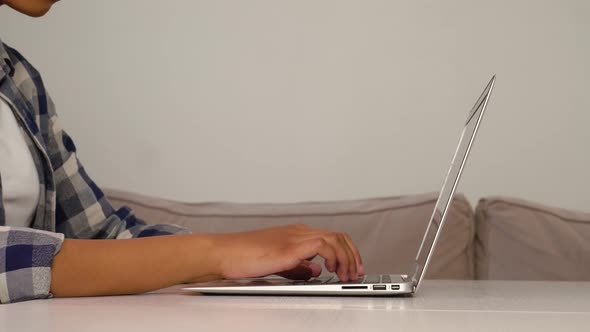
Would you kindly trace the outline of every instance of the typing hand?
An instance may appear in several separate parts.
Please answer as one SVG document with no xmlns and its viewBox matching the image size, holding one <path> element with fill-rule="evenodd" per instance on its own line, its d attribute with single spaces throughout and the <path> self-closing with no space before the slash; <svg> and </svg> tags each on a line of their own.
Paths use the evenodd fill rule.
<svg viewBox="0 0 590 332">
<path fill-rule="evenodd" d="M 337 273 L 339 279 L 343 281 L 357 280 L 359 275 L 364 274 L 361 258 L 358 250 L 347 234 L 311 228 L 305 225 L 298 224 L 239 233 L 217 234 L 213 236 L 214 250 L 215 259 L 218 263 L 220 273 L 224 278 L 233 279 L 268 276 L 274 273 L 290 279 L 307 279 L 318 276 L 321 272 L 321 266 L 309 260 L 318 255 L 325 259 L 325 266 L 328 271 Z"/>
</svg>

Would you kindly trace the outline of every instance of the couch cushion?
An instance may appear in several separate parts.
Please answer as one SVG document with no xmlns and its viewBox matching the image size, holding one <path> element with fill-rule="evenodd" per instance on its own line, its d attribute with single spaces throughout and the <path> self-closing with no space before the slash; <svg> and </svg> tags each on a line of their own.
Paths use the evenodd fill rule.
<svg viewBox="0 0 590 332">
<path fill-rule="evenodd" d="M 498 197 L 481 199 L 476 209 L 475 271 L 477 279 L 545 280 L 590 280 L 590 213 L 585 213 L 556 208 L 519 199 Z"/>
<path fill-rule="evenodd" d="M 348 201 L 256 204 L 236 203 L 183 203 L 113 190 L 105 190 L 109 199 L 115 206 L 126 205 L 132 208 L 139 217 L 150 223 L 171 223 L 188 227 L 194 232 L 234 232 L 294 223 L 305 223 L 312 227 L 344 232 L 348 233 L 358 246 L 363 258 L 364 266 L 367 273 L 391 272 L 405 274 L 409 274 L 418 248 L 437 197 L 435 193 L 410 196 L 378 198 Z M 427 278 L 473 279 L 473 238 L 474 234 L 473 211 L 469 203 L 462 195 L 457 195 L 451 207 L 445 228 L 427 274 Z"/>
</svg>

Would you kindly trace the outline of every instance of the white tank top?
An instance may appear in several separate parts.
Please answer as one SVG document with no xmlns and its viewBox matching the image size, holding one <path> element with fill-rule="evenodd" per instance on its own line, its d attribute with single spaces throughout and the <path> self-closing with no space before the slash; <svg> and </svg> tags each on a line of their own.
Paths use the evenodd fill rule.
<svg viewBox="0 0 590 332">
<path fill-rule="evenodd" d="M 36 168 L 31 154 L 25 139 L 26 132 L 20 127 L 10 106 L 0 98 L 0 174 L 2 185 L 2 198 L 5 211 L 5 216 L 6 226 L 13 226 L 30 227 L 35 214 L 39 198 L 40 190 L 40 184 Z"/>
</svg>

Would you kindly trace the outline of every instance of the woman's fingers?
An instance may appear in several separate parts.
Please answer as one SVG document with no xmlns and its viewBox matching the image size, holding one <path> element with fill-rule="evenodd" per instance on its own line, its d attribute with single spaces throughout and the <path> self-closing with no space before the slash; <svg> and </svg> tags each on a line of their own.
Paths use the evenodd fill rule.
<svg viewBox="0 0 590 332">
<path fill-rule="evenodd" d="M 345 245 L 340 234 L 338 233 L 329 233 L 325 232 L 322 236 L 324 243 L 325 250 L 331 249 L 329 250 L 334 253 L 336 259 L 334 263 L 330 262 L 330 266 L 328 266 L 328 261 L 326 261 L 326 267 L 332 272 L 336 272 L 340 280 L 347 281 L 353 277 L 350 270 L 351 258 L 351 253 L 347 249 L 348 245 Z M 321 251 L 318 253 L 325 258 Z"/>
<path fill-rule="evenodd" d="M 295 244 L 297 258 L 302 261 L 304 260 L 304 257 L 312 257 L 318 255 L 324 258 L 326 267 L 329 272 L 335 272 L 337 268 L 338 264 L 338 257 L 333 247 L 329 245 L 329 243 L 321 237 L 315 237 Z"/>
<path fill-rule="evenodd" d="M 319 264 L 307 260 L 302 262 L 302 265 L 305 266 L 310 269 L 311 273 L 312 273 L 312 277 L 317 277 L 321 274 L 322 268 Z"/>
<path fill-rule="evenodd" d="M 337 273 L 339 278 L 343 281 L 354 280 L 358 279 L 357 263 L 355 255 L 353 250 L 346 239 L 346 235 L 343 233 L 334 232 L 330 233 L 324 232 L 323 236 L 329 244 L 333 247 L 338 259 Z"/>
<path fill-rule="evenodd" d="M 352 251 L 356 261 L 357 265 L 357 271 L 359 275 L 365 275 L 364 270 L 362 264 L 362 259 L 357 247 L 354 244 L 352 240 L 348 234 L 344 233 L 345 240 Z"/>
<path fill-rule="evenodd" d="M 350 263 L 348 254 L 346 250 L 341 246 L 339 246 L 336 250 L 336 252 L 338 259 L 337 275 L 341 281 L 347 281 L 351 279 L 350 270 Z"/>
<path fill-rule="evenodd" d="M 307 280 L 313 277 L 318 277 L 321 272 L 321 266 L 315 263 L 305 260 L 296 267 L 292 269 L 278 273 L 276 274 L 288 279 L 295 280 Z"/>
<path fill-rule="evenodd" d="M 356 259 L 352 250 L 349 246 L 345 238 L 345 234 L 340 233 L 336 235 L 340 244 L 344 250 L 348 258 L 348 270 L 347 270 L 349 278 L 352 280 L 354 280 L 358 279 L 358 274 L 357 269 L 358 265 L 356 261 Z"/>
<path fill-rule="evenodd" d="M 331 248 L 330 252 L 327 248 L 322 252 L 318 252 L 326 261 L 326 268 L 331 272 L 336 272 L 339 278 L 344 281 L 352 280 L 356 280 L 360 272 L 360 254 L 350 238 L 345 233 L 330 232 L 314 229 L 308 229 L 299 228 L 300 233 L 298 235 L 302 237 L 304 241 L 320 238 L 325 242 L 325 245 Z"/>
</svg>

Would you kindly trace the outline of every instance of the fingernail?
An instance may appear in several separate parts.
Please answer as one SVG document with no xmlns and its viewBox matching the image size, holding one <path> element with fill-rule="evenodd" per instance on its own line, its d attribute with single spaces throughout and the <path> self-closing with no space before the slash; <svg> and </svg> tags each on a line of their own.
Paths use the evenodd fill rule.
<svg viewBox="0 0 590 332">
<path fill-rule="evenodd" d="M 316 276 L 320 274 L 322 267 L 316 264 L 311 264 L 310 267 L 311 270 L 313 275 Z"/>
</svg>

